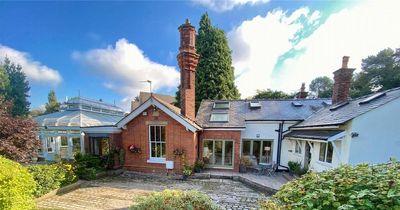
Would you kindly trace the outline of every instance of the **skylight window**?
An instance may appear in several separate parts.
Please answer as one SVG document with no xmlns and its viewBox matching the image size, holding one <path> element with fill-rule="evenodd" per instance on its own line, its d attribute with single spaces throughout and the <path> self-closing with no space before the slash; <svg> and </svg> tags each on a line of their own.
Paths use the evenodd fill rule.
<svg viewBox="0 0 400 210">
<path fill-rule="evenodd" d="M 211 122 L 228 122 L 229 117 L 228 113 L 212 113 L 210 119 Z"/>
<path fill-rule="evenodd" d="M 330 111 L 334 111 L 350 103 L 347 101 L 344 102 L 340 102 L 342 103 L 337 104 L 330 108 Z"/>
<path fill-rule="evenodd" d="M 214 104 L 213 108 L 216 109 L 229 109 L 229 104 L 230 106 L 229 102 L 225 101 L 225 102 L 220 101 L 222 102 L 214 102 Z"/>
<path fill-rule="evenodd" d="M 301 107 L 304 105 L 302 103 L 295 101 L 293 101 L 292 104 L 294 107 Z"/>
<path fill-rule="evenodd" d="M 371 96 L 367 98 L 360 102 L 359 103 L 360 105 L 368 103 L 374 100 L 386 95 L 386 93 L 384 92 L 382 93 L 378 93 Z"/>
<path fill-rule="evenodd" d="M 251 101 L 253 102 L 249 102 L 249 107 L 252 108 L 261 108 L 261 104 L 257 101 Z"/>
</svg>

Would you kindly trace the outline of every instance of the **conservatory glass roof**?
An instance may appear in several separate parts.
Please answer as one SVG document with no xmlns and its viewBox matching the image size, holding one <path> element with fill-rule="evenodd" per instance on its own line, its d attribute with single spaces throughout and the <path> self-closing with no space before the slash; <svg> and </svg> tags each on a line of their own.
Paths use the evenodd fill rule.
<svg viewBox="0 0 400 210">
<path fill-rule="evenodd" d="M 109 104 L 99 101 L 97 101 L 76 97 L 71 99 L 61 105 L 61 111 L 49 114 L 34 117 L 34 120 L 41 126 L 67 126 L 82 127 L 99 126 L 114 125 L 120 120 L 124 117 L 124 111 L 120 108 L 114 105 Z"/>
</svg>

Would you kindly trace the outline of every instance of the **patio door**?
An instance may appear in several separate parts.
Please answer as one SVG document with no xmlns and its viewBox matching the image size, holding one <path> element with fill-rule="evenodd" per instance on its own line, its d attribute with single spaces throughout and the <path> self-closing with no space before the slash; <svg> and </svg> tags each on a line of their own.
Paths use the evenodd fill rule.
<svg viewBox="0 0 400 210">
<path fill-rule="evenodd" d="M 234 152 L 233 146 L 234 144 L 232 140 L 204 140 L 203 147 L 203 159 L 207 167 L 212 168 L 233 168 L 233 150 Z"/>
</svg>

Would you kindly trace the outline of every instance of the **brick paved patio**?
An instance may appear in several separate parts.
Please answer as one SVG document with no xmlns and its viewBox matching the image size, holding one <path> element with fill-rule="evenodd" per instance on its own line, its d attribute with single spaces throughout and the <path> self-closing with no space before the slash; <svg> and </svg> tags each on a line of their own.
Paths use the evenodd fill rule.
<svg viewBox="0 0 400 210">
<path fill-rule="evenodd" d="M 223 209 L 256 209 L 258 200 L 269 198 L 269 195 L 251 189 L 239 182 L 227 179 L 205 179 L 203 180 L 193 179 L 186 181 L 177 180 L 170 177 L 154 175 L 148 175 L 132 173 L 127 173 L 117 177 L 109 177 L 98 180 L 85 183 L 82 188 L 73 191 L 62 195 L 58 195 L 44 199 L 38 202 L 39 208 L 44 209 L 127 209 L 132 203 L 133 196 L 143 195 L 153 191 L 160 191 L 166 189 L 198 190 L 207 194 Z"/>
</svg>

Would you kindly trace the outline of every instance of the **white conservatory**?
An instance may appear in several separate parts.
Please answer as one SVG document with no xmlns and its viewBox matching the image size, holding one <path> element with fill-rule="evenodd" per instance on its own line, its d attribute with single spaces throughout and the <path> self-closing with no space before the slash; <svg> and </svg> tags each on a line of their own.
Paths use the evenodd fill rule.
<svg viewBox="0 0 400 210">
<path fill-rule="evenodd" d="M 125 116 L 123 109 L 114 105 L 105 103 L 101 101 L 92 100 L 80 97 L 74 97 L 63 103 L 59 112 L 33 117 L 37 123 L 39 128 L 38 134 L 42 147 L 39 153 L 39 157 L 49 160 L 53 160 L 58 157 L 65 159 L 72 159 L 75 153 L 84 153 L 88 152 L 94 154 L 100 155 L 108 152 L 104 150 L 110 149 L 110 138 L 112 138 L 120 132 L 114 125 Z"/>
</svg>

